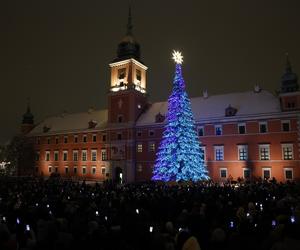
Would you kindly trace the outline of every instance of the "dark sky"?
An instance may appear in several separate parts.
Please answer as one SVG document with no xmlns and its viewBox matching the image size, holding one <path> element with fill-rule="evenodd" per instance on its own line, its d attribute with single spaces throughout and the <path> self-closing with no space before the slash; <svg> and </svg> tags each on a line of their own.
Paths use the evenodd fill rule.
<svg viewBox="0 0 300 250">
<path fill-rule="evenodd" d="M 209 94 L 243 91 L 251 89 L 255 83 L 259 83 L 263 88 L 272 91 L 278 89 L 285 62 L 284 52 L 288 51 L 295 71 L 300 75 L 300 0 L 294 0 L 180 0 L 135 0 L 132 7 L 134 28 L 133 33 L 141 45 L 142 59 L 149 68 L 147 86 L 151 101 L 166 100 L 170 92 L 173 75 L 174 65 L 170 58 L 172 49 L 180 49 L 184 56 L 184 75 L 190 97 L 202 95 L 202 89 L 208 89 Z M 125 33 L 129 1 L 123 0 L 106 1 L 95 0 L 3 0 L 0 7 L 0 26 L 1 30 L 0 49 L 0 79 L 1 87 L 0 110 L 1 117 L 0 134 L 0 143 L 6 142 L 11 136 L 19 131 L 22 115 L 26 108 L 26 98 L 31 97 L 31 106 L 37 122 L 48 116 L 59 114 L 63 111 L 76 112 L 88 110 L 89 107 L 106 108 L 106 95 L 109 85 L 110 73 L 108 65 L 115 57 L 117 45 Z"/>
</svg>

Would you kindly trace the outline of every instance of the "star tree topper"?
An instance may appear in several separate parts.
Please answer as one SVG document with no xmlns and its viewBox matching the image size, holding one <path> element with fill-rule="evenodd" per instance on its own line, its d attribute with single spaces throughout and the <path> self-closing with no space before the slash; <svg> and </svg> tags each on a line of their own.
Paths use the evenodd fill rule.
<svg viewBox="0 0 300 250">
<path fill-rule="evenodd" d="M 172 58 L 175 62 L 177 64 L 182 64 L 183 60 L 183 55 L 182 57 L 181 52 L 173 50 L 172 56 L 173 56 Z"/>
</svg>

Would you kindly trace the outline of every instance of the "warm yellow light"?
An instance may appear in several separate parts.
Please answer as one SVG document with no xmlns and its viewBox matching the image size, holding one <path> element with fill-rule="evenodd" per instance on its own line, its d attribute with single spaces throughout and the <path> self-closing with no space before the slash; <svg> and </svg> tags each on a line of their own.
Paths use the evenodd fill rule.
<svg viewBox="0 0 300 250">
<path fill-rule="evenodd" d="M 172 56 L 173 56 L 172 58 L 175 62 L 177 64 L 182 64 L 183 60 L 183 55 L 182 57 L 181 52 L 173 50 Z"/>
</svg>

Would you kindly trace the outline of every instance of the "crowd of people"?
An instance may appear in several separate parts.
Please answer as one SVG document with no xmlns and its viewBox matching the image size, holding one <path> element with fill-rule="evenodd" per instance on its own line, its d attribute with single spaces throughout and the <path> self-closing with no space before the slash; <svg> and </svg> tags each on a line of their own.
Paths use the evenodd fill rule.
<svg viewBox="0 0 300 250">
<path fill-rule="evenodd" d="M 151 249 L 160 250 L 182 250 L 252 249 L 263 250 L 300 249 L 300 186 L 296 183 L 260 182 L 239 184 L 195 183 L 168 184 L 151 182 L 120 185 L 115 185 L 111 183 L 101 183 L 88 184 L 55 178 L 46 180 L 39 178 L 1 178 L 0 183 L 0 249 L 24 249 L 28 250 L 35 249 L 55 250 L 62 249 L 145 250 Z"/>
</svg>

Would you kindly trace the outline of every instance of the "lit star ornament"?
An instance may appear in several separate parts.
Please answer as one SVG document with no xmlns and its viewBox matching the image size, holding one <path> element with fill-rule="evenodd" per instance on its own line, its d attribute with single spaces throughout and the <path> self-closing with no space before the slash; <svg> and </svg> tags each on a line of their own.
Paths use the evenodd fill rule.
<svg viewBox="0 0 300 250">
<path fill-rule="evenodd" d="M 173 56 L 172 58 L 175 62 L 177 64 L 182 64 L 183 60 L 183 55 L 182 57 L 181 52 L 173 50 L 172 56 Z"/>
</svg>

